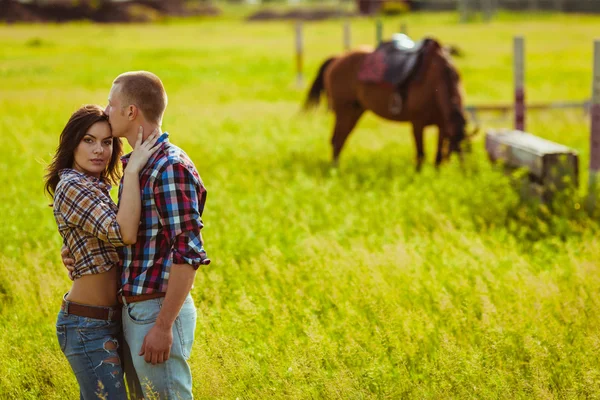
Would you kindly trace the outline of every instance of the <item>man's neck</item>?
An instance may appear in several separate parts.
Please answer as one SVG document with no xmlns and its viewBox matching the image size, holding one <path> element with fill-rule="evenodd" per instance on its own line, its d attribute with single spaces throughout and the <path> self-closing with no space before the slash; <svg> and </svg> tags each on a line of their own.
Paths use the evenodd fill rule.
<svg viewBox="0 0 600 400">
<path fill-rule="evenodd" d="M 133 129 L 129 132 L 127 134 L 125 137 L 132 148 L 134 148 L 135 144 L 137 140 L 138 131 L 138 127 L 141 125 L 143 128 L 143 141 L 145 141 L 156 128 L 160 128 L 158 124 L 155 124 L 146 122 L 142 122 L 135 125 Z"/>
</svg>

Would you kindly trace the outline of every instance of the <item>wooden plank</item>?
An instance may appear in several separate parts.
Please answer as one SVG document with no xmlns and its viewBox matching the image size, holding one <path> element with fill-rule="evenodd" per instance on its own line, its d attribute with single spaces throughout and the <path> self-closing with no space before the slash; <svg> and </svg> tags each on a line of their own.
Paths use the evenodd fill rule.
<svg viewBox="0 0 600 400">
<path fill-rule="evenodd" d="M 506 166 L 514 168 L 528 168 L 531 180 L 551 189 L 560 189 L 570 185 L 578 186 L 578 155 L 576 151 L 568 147 L 525 132 L 514 130 L 490 130 L 486 132 L 485 146 L 491 161 L 503 161 Z"/>
<path fill-rule="evenodd" d="M 579 108 L 587 110 L 591 106 L 589 101 L 582 102 L 566 101 L 555 101 L 557 102 L 541 103 L 530 103 L 525 106 L 527 110 L 537 110 L 560 109 L 566 109 Z M 496 111 L 501 112 L 505 112 L 514 111 L 515 105 L 513 104 L 479 104 L 475 105 L 469 105 L 465 106 L 465 109 L 470 112 L 474 111 L 477 112 L 485 112 L 487 111 L 492 112 Z"/>
</svg>

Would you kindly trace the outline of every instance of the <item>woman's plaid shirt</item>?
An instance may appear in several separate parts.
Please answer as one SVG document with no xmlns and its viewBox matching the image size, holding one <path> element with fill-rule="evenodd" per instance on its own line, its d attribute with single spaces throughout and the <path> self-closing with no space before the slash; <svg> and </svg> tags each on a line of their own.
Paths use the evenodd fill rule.
<svg viewBox="0 0 600 400">
<path fill-rule="evenodd" d="M 53 209 L 56 222 L 64 243 L 69 249 L 75 260 L 75 269 L 72 275 L 75 280 L 83 275 L 101 273 L 108 271 L 119 262 L 119 256 L 114 246 L 124 246 L 122 235 L 116 219 L 117 207 L 109 195 L 110 186 L 96 178 L 72 169 L 64 169 L 59 172 L 60 179 L 55 190 Z"/>
<path fill-rule="evenodd" d="M 140 174 L 140 187 L 142 198 L 142 213 L 136 244 L 120 248 L 123 266 L 121 295 L 148 294 L 158 292 L 166 292 L 172 264 L 189 264 L 196 268 L 210 263 L 203 246 L 201 231 L 203 224 L 201 219 L 206 198 L 206 190 L 193 163 L 184 151 L 168 141 L 168 134 L 164 133 L 158 140 L 162 147 L 153 154 Z M 127 164 L 129 155 L 125 155 L 122 160 L 125 169 Z M 119 190 L 119 199 L 121 195 L 122 185 Z"/>
</svg>

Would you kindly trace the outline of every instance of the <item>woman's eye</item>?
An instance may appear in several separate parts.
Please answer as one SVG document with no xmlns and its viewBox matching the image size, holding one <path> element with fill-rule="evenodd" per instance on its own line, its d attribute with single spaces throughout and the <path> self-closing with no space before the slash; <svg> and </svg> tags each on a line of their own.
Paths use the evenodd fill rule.
<svg viewBox="0 0 600 400">
<path fill-rule="evenodd" d="M 92 139 L 88 138 L 85 138 L 84 141 L 86 143 L 91 143 L 93 142 Z"/>
<path fill-rule="evenodd" d="M 109 146 L 112 145 L 112 141 L 105 141 L 104 144 L 105 146 Z"/>
</svg>

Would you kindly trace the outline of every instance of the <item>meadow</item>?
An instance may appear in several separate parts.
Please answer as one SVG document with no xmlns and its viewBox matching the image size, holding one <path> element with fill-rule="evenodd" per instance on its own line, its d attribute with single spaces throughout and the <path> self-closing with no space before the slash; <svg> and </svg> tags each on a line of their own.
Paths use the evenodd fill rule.
<svg viewBox="0 0 600 400">
<path fill-rule="evenodd" d="M 244 23 L 242 9 L 222 17 L 163 21 L 157 24 L 101 25 L 83 23 L 0 26 L 0 261 L 0 399 L 62 399 L 78 397 L 77 383 L 57 343 L 54 326 L 62 295 L 70 284 L 59 257 L 61 242 L 41 180 L 58 142 L 58 136 L 71 113 L 83 103 L 105 104 L 112 79 L 126 70 L 148 69 L 161 77 L 170 96 L 163 129 L 192 157 L 208 189 L 203 234 L 212 263 L 198 272 L 192 295 L 198 308 L 198 323 L 191 361 L 195 398 L 244 399 L 384 399 L 505 399 L 600 398 L 600 244 L 598 223 L 583 210 L 589 158 L 589 118 L 579 110 L 530 113 L 528 131 L 575 148 L 580 154 L 582 188 L 551 207 L 522 199 L 510 176 L 488 163 L 481 134 L 462 168 L 455 159 L 438 170 L 433 167 L 437 132 L 427 130 L 427 163 L 420 175 L 414 172 L 415 153 L 409 126 L 382 121 L 371 115 L 364 116 L 347 143 L 338 169 L 330 167 L 331 116 L 325 110 L 307 115 L 298 113 L 309 85 L 295 86 L 292 22 Z M 500 13 L 494 21 L 459 24 L 456 13 L 418 14 L 386 18 L 384 35 L 389 36 L 404 22 L 415 39 L 429 34 L 463 49 L 464 57 L 456 60 L 466 91 L 467 104 L 512 101 L 512 36 L 520 34 L 526 38 L 527 101 L 586 100 L 591 94 L 592 40 L 600 35 L 600 16 Z M 306 23 L 306 79 L 311 80 L 323 59 L 342 50 L 341 21 Z M 373 44 L 376 35 L 372 19 L 353 19 L 353 44 Z M 484 116 L 484 128 L 512 125 L 511 120 Z"/>
</svg>

